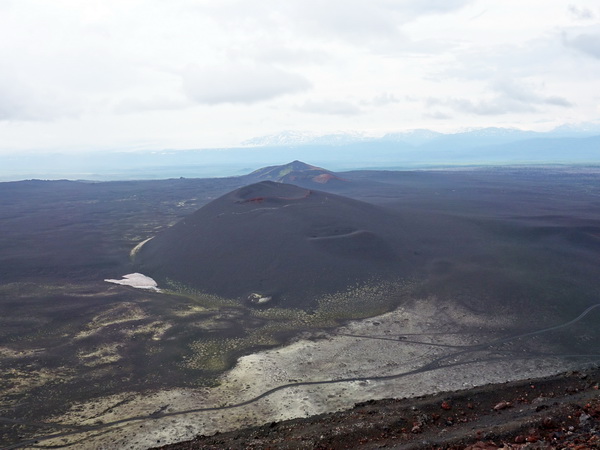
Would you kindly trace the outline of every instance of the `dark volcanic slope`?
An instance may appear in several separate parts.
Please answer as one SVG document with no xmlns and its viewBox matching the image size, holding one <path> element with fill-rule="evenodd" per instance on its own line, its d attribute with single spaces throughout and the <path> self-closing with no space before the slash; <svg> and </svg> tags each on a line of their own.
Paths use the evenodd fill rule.
<svg viewBox="0 0 600 450">
<path fill-rule="evenodd" d="M 338 291 L 358 282 L 368 281 L 374 277 L 400 276 L 408 261 L 402 251 L 402 234 L 397 216 L 380 207 L 328 193 L 301 188 L 293 185 L 265 181 L 238 189 L 215 200 L 144 245 L 136 257 L 139 270 L 163 283 L 168 279 L 179 281 L 205 292 L 236 298 L 247 298 L 252 292 L 266 295 L 285 306 L 308 306 L 314 304 L 315 296 Z"/>
</svg>

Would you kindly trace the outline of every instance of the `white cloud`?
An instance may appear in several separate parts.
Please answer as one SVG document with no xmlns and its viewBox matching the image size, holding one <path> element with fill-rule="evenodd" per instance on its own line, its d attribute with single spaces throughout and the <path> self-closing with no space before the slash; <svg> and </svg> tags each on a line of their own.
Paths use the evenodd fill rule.
<svg viewBox="0 0 600 450">
<path fill-rule="evenodd" d="M 290 46 L 269 40 L 261 41 L 254 51 L 254 55 L 258 61 L 267 63 L 282 64 L 287 66 L 310 65 L 319 65 L 326 64 L 335 59 L 335 55 L 332 55 L 321 49 L 310 49 L 294 46 Z M 247 57 L 247 52 L 240 51 L 234 55 L 239 58 Z"/>
<path fill-rule="evenodd" d="M 0 46 L 0 150 L 48 146 L 86 149 L 98 145 L 124 148 L 142 140 L 147 147 L 195 147 L 229 145 L 260 135 L 276 134 L 285 129 L 301 129 L 315 134 L 340 130 L 373 133 L 409 128 L 444 127 L 444 131 L 465 127 L 514 125 L 528 128 L 555 121 L 592 121 L 600 119 L 596 92 L 600 92 L 600 24 L 597 0 L 572 0 L 568 2 L 485 0 L 285 0 L 216 0 L 86 0 L 0 0 L 0 41 L 8 44 Z"/>
<path fill-rule="evenodd" d="M 310 113 L 332 115 L 339 115 L 344 116 L 360 114 L 362 112 L 360 108 L 354 104 L 346 101 L 308 101 L 296 108 L 299 111 Z"/>
<path fill-rule="evenodd" d="M 310 88 L 311 84 L 305 77 L 285 71 L 271 65 L 247 64 L 230 63 L 226 65 L 207 67 L 194 65 L 187 67 L 182 74 L 184 91 L 189 98 L 199 103 L 209 104 L 230 103 L 244 103 L 249 104 L 272 99 L 287 94 L 300 92 Z"/>
<path fill-rule="evenodd" d="M 177 110 L 187 108 L 194 104 L 186 98 L 147 96 L 146 97 L 130 98 L 126 98 L 118 102 L 114 107 L 114 112 L 123 114 L 136 113 L 147 111 L 160 111 Z"/>
</svg>

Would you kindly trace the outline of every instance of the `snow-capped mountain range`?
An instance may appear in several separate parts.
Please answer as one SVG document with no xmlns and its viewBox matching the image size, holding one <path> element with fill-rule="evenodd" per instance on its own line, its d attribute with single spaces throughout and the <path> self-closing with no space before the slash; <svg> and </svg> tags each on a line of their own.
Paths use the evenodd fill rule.
<svg viewBox="0 0 600 450">
<path fill-rule="evenodd" d="M 526 139 L 539 138 L 586 137 L 600 135 L 600 124 L 590 123 L 566 124 L 546 132 L 540 132 L 510 128 L 490 127 L 486 128 L 470 129 L 454 133 L 443 133 L 427 129 L 417 129 L 388 133 L 382 136 L 374 136 L 356 132 L 340 132 L 328 134 L 317 134 L 308 132 L 287 130 L 280 133 L 257 137 L 242 142 L 242 146 L 257 147 L 321 145 L 327 146 L 346 145 L 355 143 L 378 142 L 400 142 L 417 147 L 438 141 L 453 141 L 465 144 L 469 141 L 477 142 L 477 146 L 483 143 L 487 145 L 500 144 Z"/>
</svg>

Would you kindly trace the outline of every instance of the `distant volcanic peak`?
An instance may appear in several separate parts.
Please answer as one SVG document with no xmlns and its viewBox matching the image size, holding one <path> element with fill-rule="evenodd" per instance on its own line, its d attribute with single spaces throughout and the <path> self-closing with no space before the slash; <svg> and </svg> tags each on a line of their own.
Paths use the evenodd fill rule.
<svg viewBox="0 0 600 450">
<path fill-rule="evenodd" d="M 236 203 L 260 203 L 269 200 L 301 200 L 309 197 L 312 191 L 297 186 L 269 181 L 264 181 L 243 187 L 233 192 L 233 198 Z"/>
<path fill-rule="evenodd" d="M 322 168 L 310 165 L 300 161 L 296 160 L 285 165 L 265 167 L 252 172 L 249 176 L 255 179 L 269 180 L 286 183 L 295 183 L 305 181 L 321 184 L 325 184 L 333 180 L 346 181 L 333 173 Z"/>
<path fill-rule="evenodd" d="M 307 164 L 301 161 L 297 160 L 296 160 L 283 167 L 289 167 L 294 171 L 309 170 L 313 170 L 326 171 L 323 168 Z"/>
<path fill-rule="evenodd" d="M 307 164 L 298 160 L 296 160 L 290 163 L 282 165 L 270 166 L 259 169 L 251 173 L 251 175 L 274 176 L 272 177 L 283 176 L 290 172 L 297 171 L 316 170 L 325 171 L 325 169 Z"/>
</svg>

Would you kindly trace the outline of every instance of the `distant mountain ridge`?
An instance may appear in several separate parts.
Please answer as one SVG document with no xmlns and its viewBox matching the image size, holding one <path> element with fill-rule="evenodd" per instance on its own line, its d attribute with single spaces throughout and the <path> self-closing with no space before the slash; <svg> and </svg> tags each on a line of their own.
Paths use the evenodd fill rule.
<svg viewBox="0 0 600 450">
<path fill-rule="evenodd" d="M 317 166 L 325 167 L 338 172 L 359 169 L 414 169 L 462 166 L 515 165 L 600 165 L 600 125 L 592 124 L 564 125 L 546 133 L 504 128 L 486 128 L 448 134 L 422 129 L 392 133 L 379 137 L 371 137 L 356 133 L 342 133 L 319 136 L 293 132 L 253 140 L 245 146 L 216 149 L 167 150 L 148 152 L 109 151 L 77 154 L 38 154 L 0 155 L 0 181 L 14 181 L 33 178 L 46 179 L 93 180 L 159 179 L 180 177 L 199 178 L 247 175 L 251 168 L 277 165 L 296 160 L 310 161 Z M 305 167 L 298 170 L 304 174 L 291 174 L 286 181 L 295 184 L 306 182 L 319 184 Z M 325 179 L 335 172 L 330 172 L 321 178 Z"/>
</svg>

